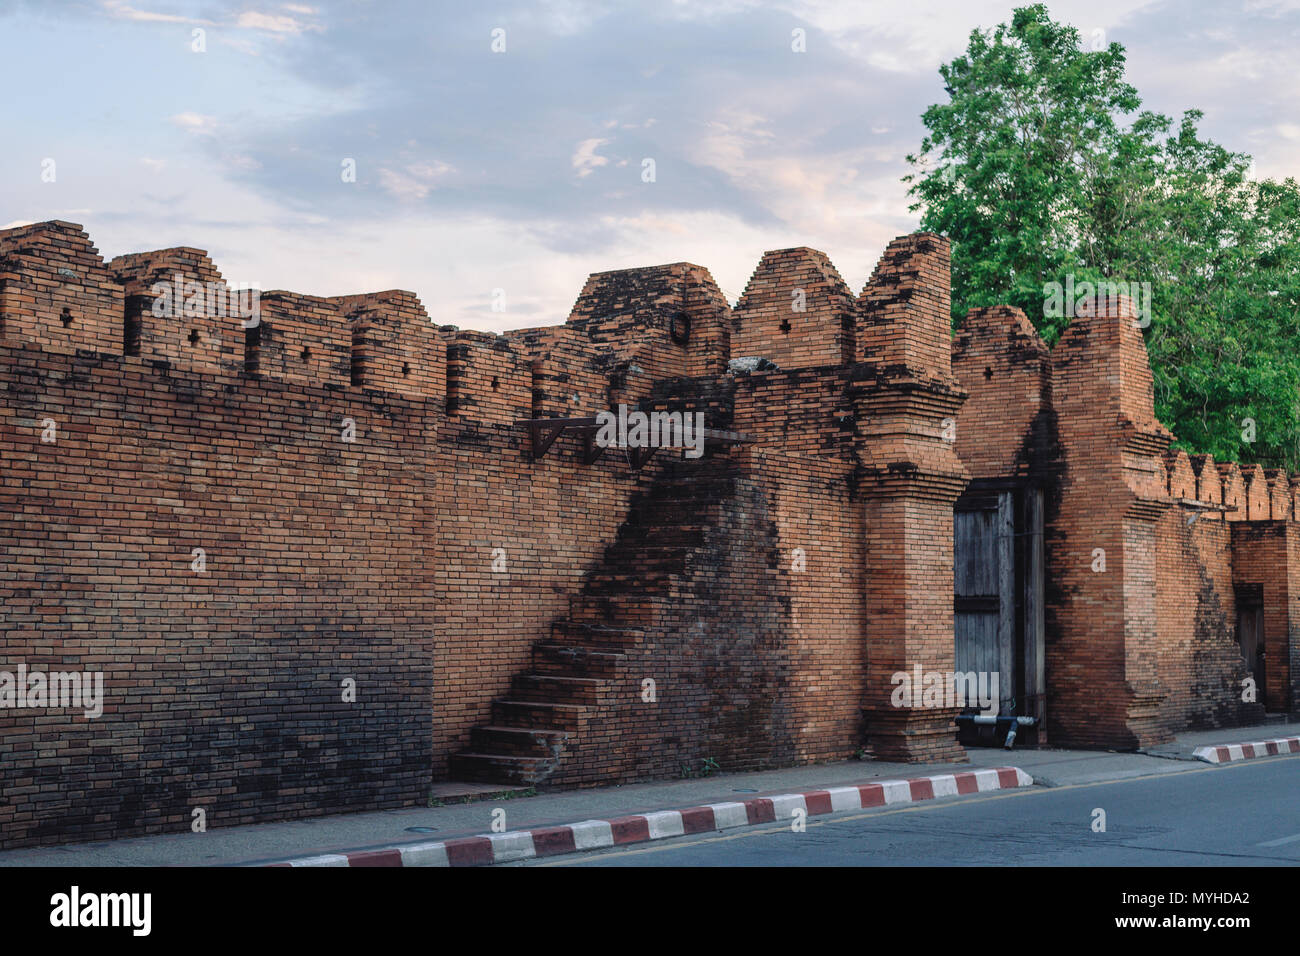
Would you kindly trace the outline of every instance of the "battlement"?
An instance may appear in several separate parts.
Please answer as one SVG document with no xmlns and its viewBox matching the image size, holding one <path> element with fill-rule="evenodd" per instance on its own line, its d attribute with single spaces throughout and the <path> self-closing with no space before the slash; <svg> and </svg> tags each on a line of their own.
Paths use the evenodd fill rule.
<svg viewBox="0 0 1300 956">
<path fill-rule="evenodd" d="M 240 301 L 233 300 L 222 275 L 205 251 L 187 246 L 119 256 L 107 264 L 125 295 L 122 354 L 182 364 L 204 369 L 237 372 L 244 365 L 244 337 Z"/>
<path fill-rule="evenodd" d="M 123 290 L 81 227 L 76 224 L 56 220 L 0 231 L 0 337 L 30 341 L 50 351 L 72 351 L 82 349 L 105 352 L 120 352 L 122 344 Z"/>
<path fill-rule="evenodd" d="M 340 296 L 329 299 L 349 321 L 351 332 L 351 384 L 366 388 L 410 394 L 441 396 L 446 394 L 446 344 L 443 334 L 434 325 L 416 294 L 403 289 L 367 294 Z"/>
<path fill-rule="evenodd" d="M 917 233 L 892 240 L 858 298 L 857 354 L 860 360 L 887 366 L 900 366 L 916 370 L 928 376 L 946 379 L 951 377 L 951 256 L 949 239 L 933 233 Z"/>
<path fill-rule="evenodd" d="M 451 334 L 446 351 L 447 414 L 451 416 L 507 423 L 530 417 L 532 404 L 532 369 L 530 360 L 507 336 L 471 330 L 458 330 Z"/>
<path fill-rule="evenodd" d="M 566 322 L 580 330 L 592 344 L 616 351 L 618 359 L 635 365 L 657 379 L 722 372 L 730 356 L 729 326 L 730 306 L 706 267 L 681 262 L 663 265 L 590 274 Z"/>
<path fill-rule="evenodd" d="M 216 374 L 438 399 L 453 416 L 505 423 L 524 417 L 574 416 L 649 398 L 657 381 L 724 374 L 733 355 L 766 359 L 783 368 L 841 366 L 864 360 L 932 378 L 949 379 L 946 343 L 940 360 L 933 343 L 947 336 L 947 240 L 927 235 L 894 240 L 860 298 L 855 298 L 826 254 L 802 246 L 764 254 L 734 312 L 706 267 L 686 262 L 594 273 L 588 277 L 565 324 L 494 335 L 435 325 L 417 295 L 404 289 L 324 297 L 282 290 L 262 291 L 232 288 L 205 250 L 184 246 L 120 255 L 106 264 L 79 225 L 53 221 L 0 231 L 0 340 L 32 343 L 43 349 L 104 352 Z"/>
<path fill-rule="evenodd" d="M 855 359 L 856 304 L 851 291 L 825 253 L 805 247 L 766 252 L 732 313 L 732 350 L 737 357 L 764 357 L 784 369 L 852 363 Z"/>
</svg>

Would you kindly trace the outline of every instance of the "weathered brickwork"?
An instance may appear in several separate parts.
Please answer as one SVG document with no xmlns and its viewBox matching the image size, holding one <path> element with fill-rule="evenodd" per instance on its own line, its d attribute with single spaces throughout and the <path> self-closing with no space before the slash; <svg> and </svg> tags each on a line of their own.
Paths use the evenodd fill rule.
<svg viewBox="0 0 1300 956">
<path fill-rule="evenodd" d="M 1151 409 L 1151 380 L 1141 336 L 1123 309 L 1081 316 L 1051 352 L 1015 309 L 981 309 L 951 336 L 948 241 L 930 233 L 895 239 L 856 298 L 824 254 L 802 247 L 765 254 L 734 312 L 705 268 L 687 263 L 592 274 L 565 324 L 494 335 L 435 324 L 415 294 L 396 290 L 331 298 L 262 292 L 257 321 L 215 309 L 156 310 L 161 284 L 215 295 L 227 286 L 203 250 L 185 247 L 101 259 L 80 226 L 54 221 L 0 232 L 0 668 L 102 670 L 105 711 L 89 720 L 76 708 L 0 709 L 0 846 L 187 831 L 198 807 L 212 826 L 423 803 L 430 781 L 457 778 L 573 787 L 871 755 L 896 760 L 964 759 L 952 708 L 891 700 L 897 671 L 954 669 L 954 504 L 974 483 L 1041 490 L 1046 500 L 1047 688 L 1052 742 L 1123 748 L 1296 706 L 1300 555 L 1294 520 L 1300 477 L 1173 452 Z M 596 449 L 579 423 L 621 403 L 648 411 L 703 412 L 711 432 L 702 458 L 662 449 L 643 462 L 619 448 Z M 1236 595 L 1263 599 L 1267 673 L 1260 703 L 1242 702 Z M 574 419 L 542 455 L 527 422 Z"/>
</svg>

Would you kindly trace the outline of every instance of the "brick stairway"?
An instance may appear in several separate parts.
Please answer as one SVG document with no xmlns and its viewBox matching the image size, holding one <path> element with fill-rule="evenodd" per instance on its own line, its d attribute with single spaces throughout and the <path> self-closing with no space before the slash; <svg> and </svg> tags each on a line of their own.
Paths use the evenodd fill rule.
<svg viewBox="0 0 1300 956">
<path fill-rule="evenodd" d="M 639 685 L 628 677 L 629 660 L 644 652 L 645 629 L 681 596 L 681 590 L 726 500 L 736 493 L 738 468 L 728 457 L 720 456 L 670 461 L 648 491 L 632 502 L 628 516 L 598 567 L 586 574 L 581 592 L 571 600 L 569 617 L 553 622 L 550 636 L 533 645 L 531 669 L 514 677 L 509 695 L 492 703 L 491 723 L 473 728 L 469 749 L 451 756 L 450 775 L 455 780 L 534 786 L 554 776 L 563 761 L 599 766 L 602 733 L 594 733 Z"/>
</svg>

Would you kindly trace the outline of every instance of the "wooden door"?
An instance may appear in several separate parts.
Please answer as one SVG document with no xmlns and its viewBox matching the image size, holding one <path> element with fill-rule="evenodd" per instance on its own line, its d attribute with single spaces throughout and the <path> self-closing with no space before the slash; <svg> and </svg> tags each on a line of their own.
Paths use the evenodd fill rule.
<svg viewBox="0 0 1300 956">
<path fill-rule="evenodd" d="M 954 642 L 955 668 L 959 673 L 997 674 L 1000 715 L 1015 713 L 1016 671 L 1015 528 L 1012 492 L 964 500 L 954 514 Z"/>
</svg>

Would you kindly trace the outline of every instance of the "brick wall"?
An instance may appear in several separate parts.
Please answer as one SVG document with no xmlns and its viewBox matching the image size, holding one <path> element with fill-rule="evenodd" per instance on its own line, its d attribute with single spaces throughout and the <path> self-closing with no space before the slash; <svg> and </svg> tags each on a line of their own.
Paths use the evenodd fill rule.
<svg viewBox="0 0 1300 956">
<path fill-rule="evenodd" d="M 5 342 L 0 348 L 1 444 L 5 465 L 0 481 L 0 591 L 5 611 L 4 669 L 64 666 L 104 671 L 104 716 L 87 721 L 74 710 L 0 710 L 0 831 L 7 846 L 188 829 L 197 806 L 214 826 L 422 802 L 428 782 L 434 605 L 431 584 L 432 534 L 425 506 L 437 413 L 422 403 L 272 379 L 239 379 L 104 353 L 59 354 Z M 343 418 L 355 421 L 356 442 L 342 441 Z M 344 703 L 342 681 L 356 681 L 356 703 Z M 42 442 L 46 421 L 55 423 L 54 442 Z"/>
<path fill-rule="evenodd" d="M 396 291 L 324 298 L 282 291 L 261 294 L 259 321 L 247 330 L 230 314 L 154 315 L 155 282 L 171 278 L 221 289 L 221 273 L 202 250 L 184 247 L 101 260 L 79 225 L 55 222 L 0 232 L 0 594 L 4 599 L 4 664 L 96 668 L 106 673 L 105 715 L 91 722 L 70 711 L 0 711 L 0 842 L 15 845 L 185 830 L 199 806 L 212 826 L 421 802 L 427 784 L 461 767 L 507 767 L 510 754 L 465 758 L 467 749 L 516 739 L 492 722 L 533 720 L 538 702 L 509 703 L 523 691 L 581 697 L 585 716 L 565 704 L 563 756 L 545 774 L 557 786 L 697 773 L 708 759 L 729 770 L 841 758 L 861 749 L 898 760 L 963 759 L 950 710 L 890 705 L 894 671 L 953 669 L 953 503 L 972 478 L 1016 478 L 1048 488 L 1048 684 L 1060 742 L 1112 747 L 1157 740 L 1184 726 L 1225 725 L 1257 715 L 1229 699 L 1242 667 L 1235 648 L 1233 584 L 1259 579 L 1271 603 L 1269 705 L 1294 706 L 1297 677 L 1294 506 L 1300 478 L 1175 453 L 1151 410 L 1151 381 L 1141 337 L 1123 312 L 1081 316 L 1049 354 L 1021 314 L 1006 308 L 975 311 L 951 341 L 947 241 L 929 233 L 895 239 L 855 301 L 824 254 L 803 248 L 767 254 L 734 314 L 706 269 L 687 263 L 592 274 L 565 325 L 492 334 L 434 325 L 414 294 Z M 523 418 L 592 416 L 619 403 L 707 413 L 709 425 L 749 437 L 691 462 L 662 452 L 637 471 L 616 448 L 587 463 L 572 431 L 535 460 Z M 727 371 L 739 353 L 774 359 L 781 368 Z M 782 315 L 794 288 L 804 288 L 806 311 Z M 1096 547 L 1106 549 L 1107 572 L 1090 570 Z M 606 676 L 563 683 L 576 667 Z M 356 679 L 356 703 L 343 700 L 345 679 Z M 643 700 L 644 679 L 656 681 L 657 700 Z"/>
</svg>

